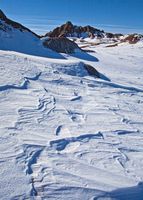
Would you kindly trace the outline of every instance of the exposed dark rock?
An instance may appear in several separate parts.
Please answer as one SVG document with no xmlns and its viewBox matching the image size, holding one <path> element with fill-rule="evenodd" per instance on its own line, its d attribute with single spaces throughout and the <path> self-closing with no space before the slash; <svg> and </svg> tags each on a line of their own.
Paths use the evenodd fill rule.
<svg viewBox="0 0 143 200">
<path fill-rule="evenodd" d="M 114 36 L 115 38 L 119 38 L 124 35 L 120 33 L 115 33 Z"/>
<path fill-rule="evenodd" d="M 136 34 L 131 34 L 129 35 L 120 41 L 123 42 L 129 42 L 131 44 L 136 44 L 139 40 L 140 42 L 140 40 L 143 36 Z"/>
<path fill-rule="evenodd" d="M 114 38 L 114 34 L 112 33 L 106 33 L 107 38 Z"/>
<path fill-rule="evenodd" d="M 107 47 L 114 47 L 119 45 L 116 43 L 115 44 L 111 44 L 106 46 Z"/>
<path fill-rule="evenodd" d="M 123 34 L 118 33 L 112 34 L 114 33 L 106 33 L 106 37 L 109 38 L 119 39 L 122 35 L 123 37 Z"/>
<path fill-rule="evenodd" d="M 96 51 L 88 49 L 81 49 L 85 52 L 91 53 L 95 53 Z"/>
<path fill-rule="evenodd" d="M 6 16 L 0 8 L 0 18 L 1 20 L 5 20 L 6 18 Z"/>
<path fill-rule="evenodd" d="M 88 74 L 97 78 L 100 78 L 100 74 L 95 68 L 88 64 L 84 64 L 84 68 L 87 70 Z"/>
<path fill-rule="evenodd" d="M 45 47 L 49 48 L 59 53 L 68 53 L 66 54 L 74 53 L 76 49 L 77 49 L 81 50 L 80 49 L 76 43 L 66 38 L 62 37 L 57 37 L 55 38 L 50 38 L 46 39 L 43 43 Z"/>
</svg>

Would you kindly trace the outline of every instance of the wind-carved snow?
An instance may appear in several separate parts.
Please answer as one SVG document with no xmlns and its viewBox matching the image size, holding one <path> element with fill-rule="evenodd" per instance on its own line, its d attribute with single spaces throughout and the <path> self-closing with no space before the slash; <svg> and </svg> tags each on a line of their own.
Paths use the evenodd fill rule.
<svg viewBox="0 0 143 200">
<path fill-rule="evenodd" d="M 98 58 L 99 62 L 88 62 L 110 79 L 110 81 L 91 77 L 84 70 L 81 60 L 72 56 L 67 56 L 68 60 L 62 61 L 43 58 L 32 57 L 20 54 L 3 51 L 0 52 L 0 75 L 1 73 L 0 86 L 0 164 L 2 171 L 0 178 L 0 186 L 5 185 L 5 187 L 0 187 L 1 199 L 82 199 L 86 200 L 93 199 L 125 199 L 138 200 L 142 199 L 143 189 L 143 175 L 142 171 L 143 165 L 143 150 L 142 146 L 143 140 L 143 104 L 142 63 L 142 49 L 136 46 L 121 46 L 117 48 L 107 49 L 102 46 L 96 48 L 97 53 L 92 55 Z"/>
</svg>

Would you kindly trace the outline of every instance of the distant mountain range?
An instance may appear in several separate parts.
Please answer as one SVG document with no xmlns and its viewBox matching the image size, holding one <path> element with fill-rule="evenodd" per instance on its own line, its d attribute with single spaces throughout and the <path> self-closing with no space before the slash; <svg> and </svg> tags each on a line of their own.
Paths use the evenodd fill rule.
<svg viewBox="0 0 143 200">
<path fill-rule="evenodd" d="M 81 26 L 73 25 L 72 22 L 69 21 L 67 22 L 59 27 L 58 27 L 46 34 L 46 36 L 53 37 L 71 37 L 84 38 L 88 38 L 88 37 L 92 39 L 96 37 L 101 38 L 106 37 L 113 38 L 117 38 L 124 35 L 120 34 L 117 34 L 107 33 L 103 31 L 105 30 L 101 30 L 94 27 L 88 25 L 86 26 Z"/>
<path fill-rule="evenodd" d="M 73 25 L 72 22 L 68 21 L 68 22 L 64 24 L 59 27 L 56 28 L 52 31 L 48 32 L 45 36 L 52 37 L 63 37 L 76 38 L 80 38 L 84 39 L 88 38 L 93 39 L 104 39 L 102 38 L 112 39 L 114 43 L 115 42 L 119 41 L 124 42 L 128 42 L 133 44 L 138 42 L 143 36 L 139 34 L 133 33 L 135 34 L 122 35 L 124 34 L 118 33 L 112 33 L 106 32 L 103 30 L 98 29 L 94 27 L 88 25 L 86 26 L 81 26 Z"/>
<path fill-rule="evenodd" d="M 143 36 L 139 34 L 131 34 L 127 35 L 119 34 L 108 33 L 88 25 L 89 26 L 78 26 L 74 25 L 69 21 L 66 23 L 45 34 L 44 36 L 40 36 L 21 24 L 11 20 L 6 17 L 2 10 L 0 10 L 0 49 L 5 50 L 10 50 L 37 55 L 42 55 L 46 56 L 53 55 L 53 51 L 60 53 L 73 53 L 78 50 L 81 51 L 81 48 L 77 45 L 76 41 L 79 39 L 91 41 L 89 42 L 98 44 L 105 43 L 110 44 L 110 46 L 116 46 L 120 43 L 127 42 L 131 44 L 134 44 L 142 40 Z M 56 54 L 55 57 L 60 57 L 60 55 Z"/>
</svg>

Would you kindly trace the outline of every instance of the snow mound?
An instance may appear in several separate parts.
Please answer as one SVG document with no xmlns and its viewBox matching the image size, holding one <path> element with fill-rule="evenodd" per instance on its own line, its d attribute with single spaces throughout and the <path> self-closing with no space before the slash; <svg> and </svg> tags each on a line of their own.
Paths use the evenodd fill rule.
<svg viewBox="0 0 143 200">
<path fill-rule="evenodd" d="M 0 91 L 5 90 L 11 88 L 23 89 L 26 87 L 27 77 L 30 79 L 33 79 L 39 75 L 41 71 L 37 67 L 36 62 L 31 62 L 30 66 L 29 63 L 27 59 L 27 57 L 18 57 L 15 55 L 8 55 L 8 53 L 4 53 L 4 51 L 1 51 L 0 62 L 1 63 L 0 68 L 0 77 L 2 77 L 4 78 L 0 79 Z M 3 63 L 3 57 L 7 58 L 5 63 Z M 19 63 L 19 65 L 16 64 Z"/>
<path fill-rule="evenodd" d="M 59 74 L 65 74 L 67 75 L 80 77 L 89 76 L 89 75 L 92 76 L 99 78 L 100 78 L 100 74 L 95 68 L 90 65 L 86 64 L 83 62 L 75 62 L 77 63 L 67 64 L 68 65 L 63 64 L 59 65 L 60 64 L 54 64 L 53 69 L 54 67 L 54 73 Z"/>
<path fill-rule="evenodd" d="M 77 63 L 79 64 L 75 63 L 66 65 L 57 65 L 57 63 L 54 67 L 55 69 L 55 73 L 60 73 L 68 75 L 75 76 L 83 77 L 88 75 L 88 73 L 84 66 L 84 63 L 82 62 Z"/>
</svg>

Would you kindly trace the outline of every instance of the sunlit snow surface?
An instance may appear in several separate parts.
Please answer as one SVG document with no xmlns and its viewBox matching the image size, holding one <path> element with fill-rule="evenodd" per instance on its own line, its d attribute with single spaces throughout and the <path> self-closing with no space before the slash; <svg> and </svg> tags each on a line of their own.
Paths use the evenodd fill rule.
<svg viewBox="0 0 143 200">
<path fill-rule="evenodd" d="M 80 200 L 112 199 L 127 200 L 139 200 L 143 199 L 143 92 L 143 46 L 141 42 L 135 45 L 121 45 L 117 47 L 107 48 L 102 45 L 90 48 L 96 52 L 91 54 L 91 57 L 95 56 L 99 61 L 90 61 L 87 57 L 76 55 L 70 56 L 62 55 L 67 59 L 52 59 L 26 55 L 8 51 L 0 51 L 0 199 L 5 200 L 14 199 L 23 199 Z M 109 79 L 109 81 L 88 76 L 84 70 L 81 61 L 90 64 Z"/>
</svg>

